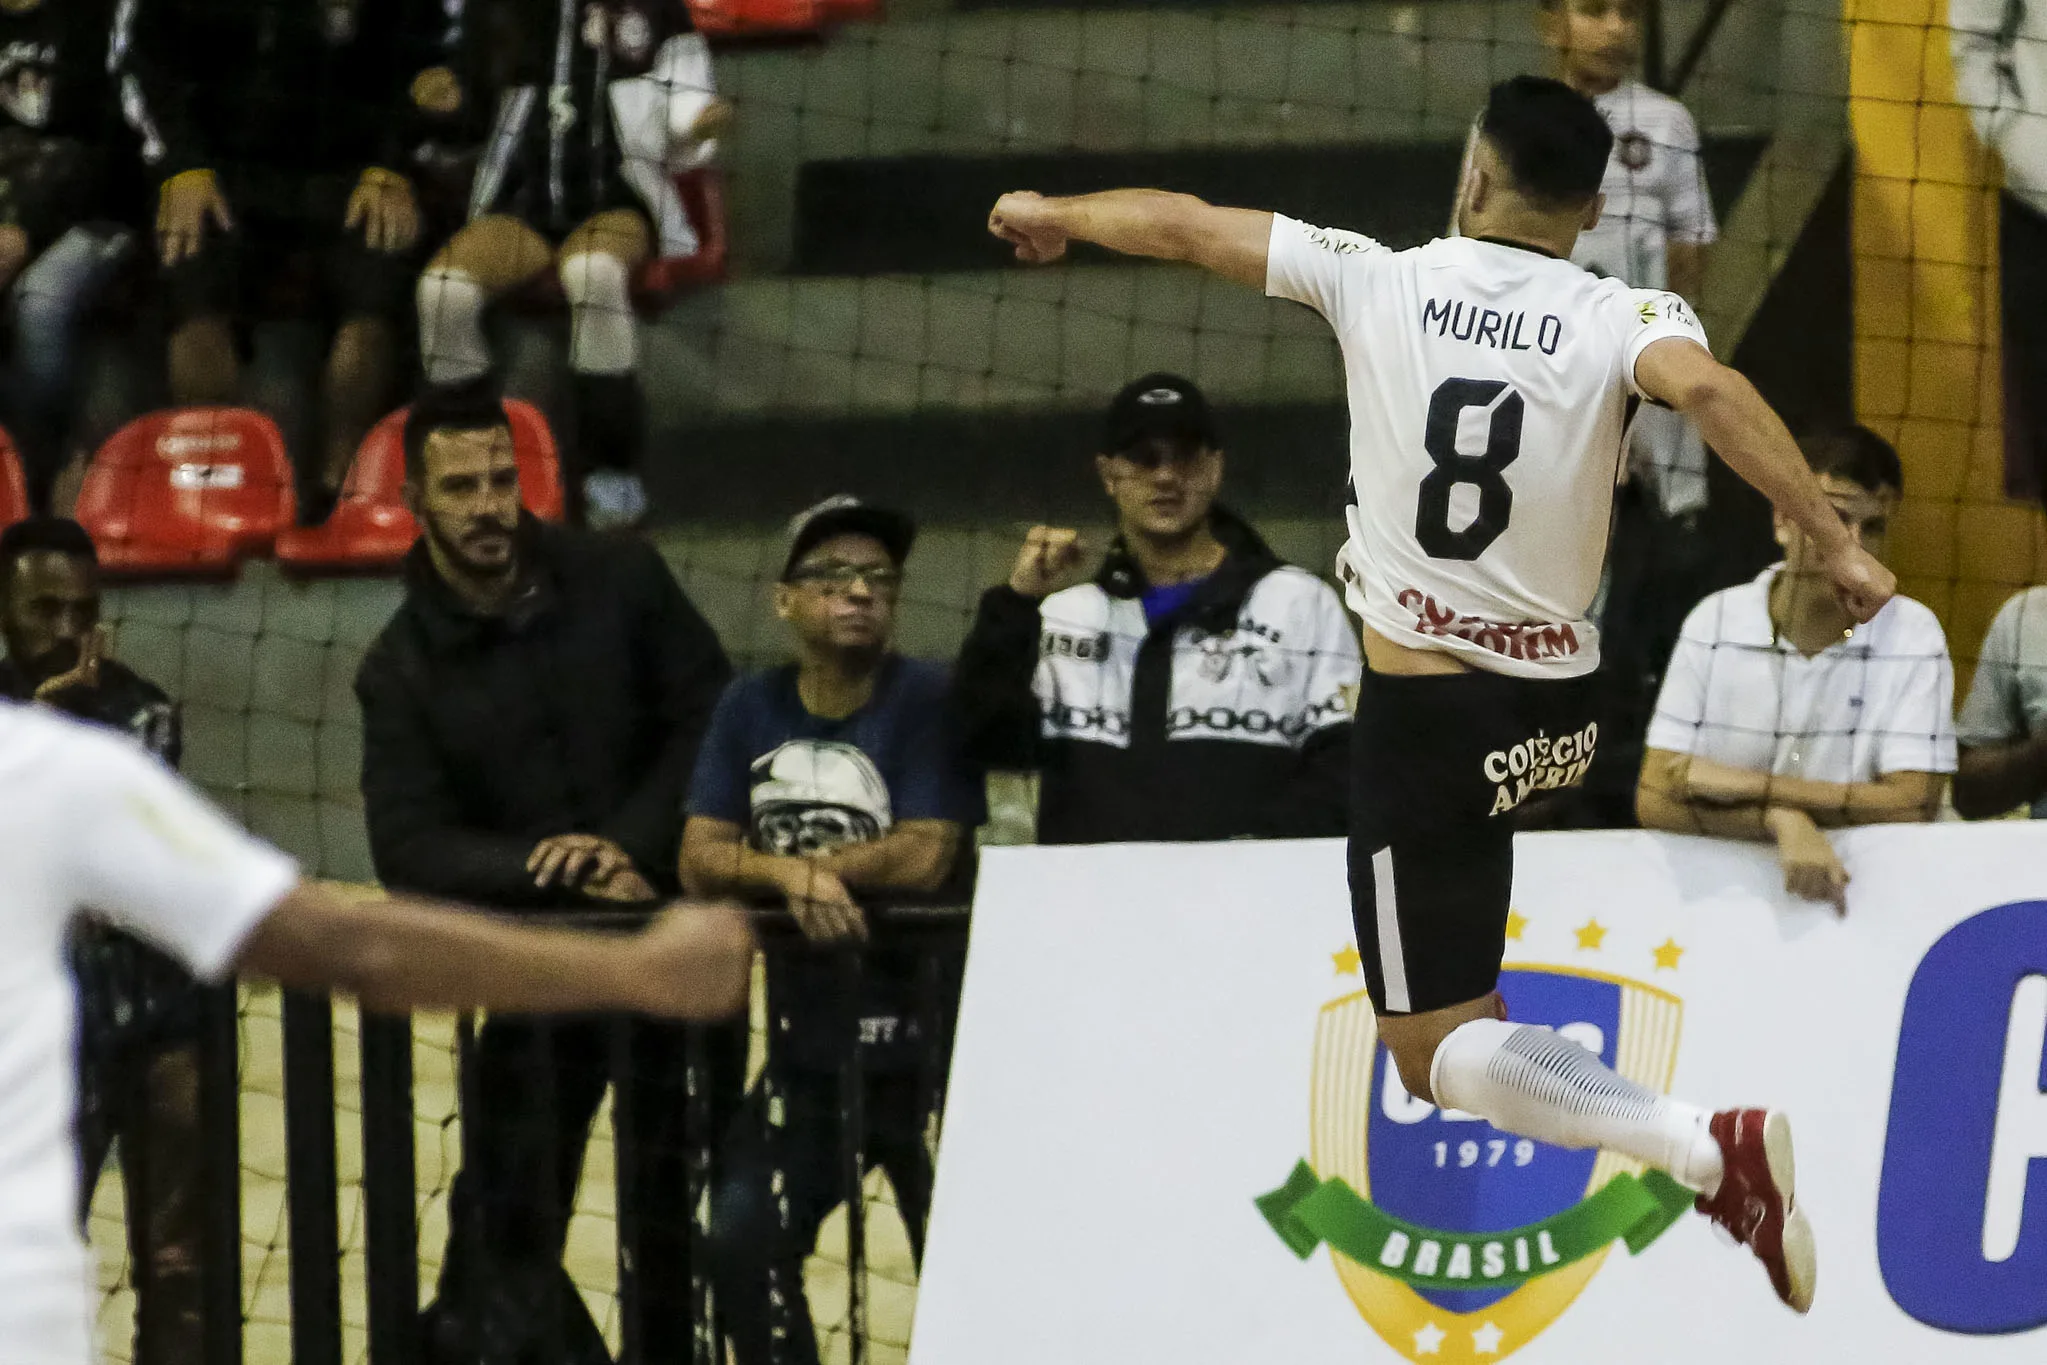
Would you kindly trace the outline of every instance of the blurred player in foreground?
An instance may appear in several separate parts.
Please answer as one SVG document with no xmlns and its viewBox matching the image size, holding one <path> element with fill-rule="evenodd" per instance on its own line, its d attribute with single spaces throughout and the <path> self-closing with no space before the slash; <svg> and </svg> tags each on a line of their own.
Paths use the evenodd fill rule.
<svg viewBox="0 0 2047 1365">
<path fill-rule="evenodd" d="M 1362 236 L 1158 191 L 1122 190 L 1059 200 L 1012 193 L 995 204 L 989 227 L 1029 263 L 1056 260 L 1074 239 L 1132 254 L 1184 261 L 1317 309 L 1335 328 L 1345 357 L 1352 425 L 1350 537 L 1338 565 L 1363 628 L 1366 665 L 1355 729 L 1350 868 L 1354 922 L 1380 1030 L 1411 1093 L 1558 1146 L 1611 1149 L 1664 1170 L 1699 1193 L 1697 1206 L 1754 1251 L 1786 1304 L 1809 1310 L 1817 1269 L 1812 1231 L 1795 1199 L 1791 1132 L 1782 1114 L 1757 1108 L 1709 1112 L 1638 1086 L 1551 1029 L 1508 1022 L 1497 990 L 1513 872 L 1511 810 L 1534 793 L 1580 781 L 1599 739 L 1587 679 L 1598 664 L 1598 629 L 1584 618 L 1599 579 L 1617 467 L 1639 402 L 1661 402 L 1693 417 L 1710 445 L 1812 539 L 1818 563 L 1854 621 L 1866 621 L 1891 597 L 1896 583 L 1845 528 L 1781 422 L 1746 380 L 1714 360 L 1691 310 L 1675 295 L 1596 278 L 1567 260 L 1579 233 L 1597 223 L 1612 133 L 1590 100 L 1555 81 L 1523 76 L 1494 87 L 1461 191 L 1460 236 L 1399 253 Z M 1507 754 L 1540 757 L 1512 773 Z"/>
<path fill-rule="evenodd" d="M 624 1010 L 700 1020 L 730 1015 L 745 1002 L 754 943 L 740 911 L 706 906 L 676 908 L 631 938 L 529 928 L 407 899 L 362 903 L 302 879 L 290 859 L 239 830 L 134 744 L 34 707 L 0 704 L 0 846 L 8 850 L 8 875 L 0 883 L 0 1341 L 10 1365 L 90 1365 L 95 1359 L 88 1253 L 74 1224 L 79 1176 L 73 1144 L 75 991 L 65 966 L 66 931 L 88 909 L 157 943 L 206 979 L 246 971 L 293 987 L 341 989 L 378 1009 L 479 1008 L 543 1012 Z"/>
</svg>

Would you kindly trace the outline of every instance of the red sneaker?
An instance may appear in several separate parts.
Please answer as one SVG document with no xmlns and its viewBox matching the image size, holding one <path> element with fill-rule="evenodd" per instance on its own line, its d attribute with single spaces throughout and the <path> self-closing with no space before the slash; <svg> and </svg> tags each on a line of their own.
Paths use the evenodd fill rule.
<svg viewBox="0 0 2047 1365">
<path fill-rule="evenodd" d="M 1802 1315 L 1811 1309 L 1816 1281 L 1816 1250 L 1812 1227 L 1795 1201 L 1795 1172 L 1791 1131 L 1787 1117 L 1775 1111 L 1751 1109 L 1722 1111 L 1711 1117 L 1709 1131 L 1721 1149 L 1724 1173 L 1718 1192 L 1710 1199 L 1701 1194 L 1695 1206 L 1749 1248 L 1763 1264 L 1780 1299 Z"/>
</svg>

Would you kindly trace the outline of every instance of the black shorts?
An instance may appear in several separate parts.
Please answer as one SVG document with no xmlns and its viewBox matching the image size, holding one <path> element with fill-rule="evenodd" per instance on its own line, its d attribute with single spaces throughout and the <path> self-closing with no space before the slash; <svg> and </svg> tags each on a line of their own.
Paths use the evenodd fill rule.
<svg viewBox="0 0 2047 1365">
<path fill-rule="evenodd" d="M 1512 878 L 1513 811 L 1531 797 L 1580 782 L 1589 768 L 1599 734 L 1591 679 L 1531 680 L 1484 672 L 1399 678 L 1365 671 L 1353 732 L 1353 772 L 1349 872 L 1354 922 L 1371 1001 L 1381 1013 L 1421 1013 L 1483 998 L 1495 989 L 1504 948 Z"/>
<path fill-rule="evenodd" d="M 422 244 L 403 252 L 372 250 L 360 229 L 345 228 L 346 211 L 359 177 L 327 174 L 291 176 L 270 169 L 229 169 L 219 173 L 220 186 L 236 225 L 226 232 L 209 223 L 199 251 L 162 271 L 166 298 L 175 323 L 202 317 L 304 316 L 309 310 L 331 322 L 360 318 L 382 318 L 401 325 L 409 319 Z M 300 283 L 309 287 L 310 299 L 297 298 Z"/>
<path fill-rule="evenodd" d="M 646 204 L 624 179 L 615 160 L 596 161 L 586 156 L 557 182 L 548 173 L 545 140 L 530 138 L 521 144 L 504 168 L 501 187 L 480 210 L 485 213 L 510 215 L 525 223 L 558 248 L 578 227 L 597 215 L 616 210 L 630 210 L 647 217 Z"/>
</svg>

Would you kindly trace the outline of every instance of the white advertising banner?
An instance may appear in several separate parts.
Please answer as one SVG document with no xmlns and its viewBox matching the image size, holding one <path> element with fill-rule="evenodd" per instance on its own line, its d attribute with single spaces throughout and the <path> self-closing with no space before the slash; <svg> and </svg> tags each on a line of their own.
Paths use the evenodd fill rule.
<svg viewBox="0 0 2047 1365">
<path fill-rule="evenodd" d="M 1725 1365 L 1733 1348 L 1746 1365 L 1963 1365 L 2047 1361 L 2047 823 L 1854 830 L 1839 839 L 1852 879 L 1847 917 L 1788 897 L 1768 848 L 1640 833 L 1542 835 L 1521 839 L 1503 990 L 1514 1018 L 1559 1027 L 1635 1079 L 1714 1107 L 1769 1106 L 1790 1112 L 1799 1138 L 1799 1193 L 1821 1240 L 1817 1306 L 1803 1319 L 1778 1304 L 1759 1265 L 1714 1230 L 1664 1178 L 1627 1161 L 1527 1142 L 1408 1096 L 1377 1043 L 1353 944 L 1342 845 L 1334 842 L 990 850 L 982 870 L 911 1365 L 1354 1365 L 1358 1362 Z"/>
</svg>

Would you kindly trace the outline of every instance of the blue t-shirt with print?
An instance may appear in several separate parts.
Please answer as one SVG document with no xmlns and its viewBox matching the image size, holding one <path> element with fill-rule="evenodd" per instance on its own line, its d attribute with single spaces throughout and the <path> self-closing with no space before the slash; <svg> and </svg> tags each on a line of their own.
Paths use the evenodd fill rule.
<svg viewBox="0 0 2047 1365">
<path fill-rule="evenodd" d="M 942 664 L 885 656 L 869 701 L 852 715 L 834 719 L 810 714 L 801 700 L 793 664 L 749 675 L 728 684 L 702 741 L 687 802 L 687 813 L 739 824 L 757 852 L 810 857 L 883 837 L 902 821 L 939 820 L 957 823 L 970 831 L 986 819 L 983 785 L 960 752 L 945 721 L 948 675 Z M 789 1038 L 784 1060 L 801 1067 L 833 1067 L 844 1031 L 857 1027 L 870 1048 L 869 1068 L 914 1064 L 914 1000 L 921 947 L 883 933 L 868 948 L 868 991 L 855 1014 L 847 1007 L 839 967 L 832 954 L 784 954 L 769 980 L 770 1016 Z"/>
</svg>

